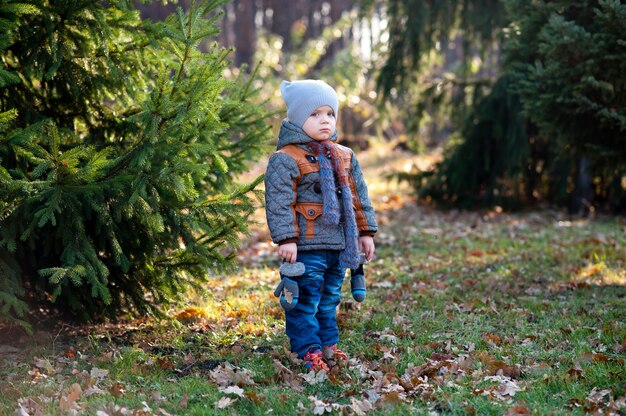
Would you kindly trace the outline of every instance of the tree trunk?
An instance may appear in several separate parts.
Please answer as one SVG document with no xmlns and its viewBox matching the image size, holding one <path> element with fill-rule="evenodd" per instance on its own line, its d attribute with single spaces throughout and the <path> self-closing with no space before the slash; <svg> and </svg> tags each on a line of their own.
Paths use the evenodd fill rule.
<svg viewBox="0 0 626 416">
<path fill-rule="evenodd" d="M 161 21 L 170 15 L 175 12 L 178 5 L 173 3 L 163 4 L 160 3 L 144 4 L 138 1 L 135 1 L 135 7 L 139 10 L 140 14 L 143 19 L 150 19 L 153 21 Z M 186 1 L 179 4 L 183 9 L 188 10 L 188 5 Z"/>
<path fill-rule="evenodd" d="M 593 198 L 592 183 L 588 168 L 589 163 L 586 157 L 582 156 L 577 161 L 574 191 L 570 202 L 569 211 L 569 215 L 575 215 L 582 214 L 583 217 L 588 217 L 590 210 Z"/>
<path fill-rule="evenodd" d="M 271 32 L 283 37 L 283 51 L 286 52 L 290 51 L 292 46 L 291 37 L 291 32 L 295 18 L 294 17 L 295 13 L 293 5 L 293 1 L 287 0 L 268 0 L 267 3 L 273 11 L 271 29 L 270 27 Z"/>
<path fill-rule="evenodd" d="M 235 15 L 235 9 L 233 3 L 227 3 L 223 9 L 224 14 L 222 18 L 221 24 L 222 26 L 219 35 L 218 34 L 219 43 L 224 46 L 229 47 L 235 44 L 236 35 L 237 35 L 234 29 Z"/>
<path fill-rule="evenodd" d="M 243 64 L 250 65 L 256 48 L 256 30 L 255 19 L 256 9 L 255 0 L 234 0 L 236 36 L 234 40 L 235 42 L 235 65 L 239 67 Z"/>
</svg>

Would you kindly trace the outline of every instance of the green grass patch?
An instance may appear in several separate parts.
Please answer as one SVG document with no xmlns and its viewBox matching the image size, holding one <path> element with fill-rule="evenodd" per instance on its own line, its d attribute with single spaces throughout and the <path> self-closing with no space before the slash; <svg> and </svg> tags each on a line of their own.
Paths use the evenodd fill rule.
<svg viewBox="0 0 626 416">
<path fill-rule="evenodd" d="M 353 303 L 346 284 L 338 313 L 342 347 L 351 357 L 326 375 L 308 375 L 288 353 L 282 311 L 272 292 L 279 279 L 274 264 L 268 267 L 266 259 L 230 275 L 216 277 L 205 293 L 189 294 L 189 303 L 171 312 L 171 319 L 160 321 L 149 320 L 37 332 L 33 338 L 5 339 L 0 357 L 0 410 L 8 414 L 19 408 L 30 414 L 183 414 L 187 415 L 224 414 L 276 415 L 336 413 L 418 415 L 434 413 L 498 415 L 513 411 L 547 414 L 625 413 L 626 409 L 626 224 L 618 219 L 566 222 L 553 212 L 510 215 L 430 212 L 408 206 L 393 213 L 377 237 L 377 259 L 366 266 L 368 293 L 364 304 Z"/>
</svg>

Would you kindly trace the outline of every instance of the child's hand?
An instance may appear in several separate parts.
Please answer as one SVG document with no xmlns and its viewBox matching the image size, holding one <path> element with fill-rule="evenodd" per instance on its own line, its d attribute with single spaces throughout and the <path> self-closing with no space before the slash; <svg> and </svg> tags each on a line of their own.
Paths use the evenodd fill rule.
<svg viewBox="0 0 626 416">
<path fill-rule="evenodd" d="M 373 237 L 369 236 L 359 236 L 359 247 L 362 253 L 364 253 L 367 261 L 372 260 L 375 250 L 375 246 L 374 242 Z"/>
<path fill-rule="evenodd" d="M 283 259 L 289 263 L 295 263 L 297 258 L 297 243 L 287 243 L 279 246 L 279 254 Z"/>
</svg>

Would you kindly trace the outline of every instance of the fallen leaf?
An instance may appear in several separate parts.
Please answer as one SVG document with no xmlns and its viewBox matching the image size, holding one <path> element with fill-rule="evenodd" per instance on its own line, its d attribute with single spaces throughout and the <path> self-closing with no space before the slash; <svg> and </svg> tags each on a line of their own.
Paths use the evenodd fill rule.
<svg viewBox="0 0 626 416">
<path fill-rule="evenodd" d="M 150 415 L 152 414 L 152 410 L 146 401 L 142 401 L 142 403 L 143 407 L 139 413 L 141 415 Z"/>
<path fill-rule="evenodd" d="M 216 403 L 215 407 L 218 409 L 223 409 L 228 407 L 232 405 L 235 401 L 229 397 L 225 397 L 227 396 L 220 398 L 218 402 Z"/>
<path fill-rule="evenodd" d="M 102 369 L 93 366 L 90 372 L 91 377 L 101 380 L 107 377 L 109 372 L 108 370 Z"/>
<path fill-rule="evenodd" d="M 609 405 L 609 410 L 612 410 L 619 414 L 625 413 L 626 409 L 626 395 L 623 396 L 617 399 L 611 401 Z"/>
<path fill-rule="evenodd" d="M 98 386 L 94 385 L 87 388 L 84 393 L 85 397 L 89 397 L 95 394 L 101 394 L 105 393 L 105 391 L 101 390 Z"/>
<path fill-rule="evenodd" d="M 82 394 L 82 390 L 79 384 L 75 383 L 65 390 L 65 394 L 60 397 L 59 402 L 59 408 L 65 411 L 76 411 L 80 409 L 80 408 L 77 402 L 80 398 Z"/>
<path fill-rule="evenodd" d="M 507 399 L 514 396 L 518 392 L 523 390 L 518 386 L 516 382 L 509 377 L 505 376 L 495 375 L 497 376 L 488 376 L 483 379 L 489 381 L 494 381 L 500 384 L 494 389 L 489 390 L 493 396 L 499 399 Z"/>
<path fill-rule="evenodd" d="M 495 334 L 488 334 L 484 335 L 484 338 L 487 342 L 497 346 L 501 344 L 502 342 L 501 338 L 499 335 Z"/>
<path fill-rule="evenodd" d="M 160 368 L 165 369 L 173 369 L 175 366 L 171 361 L 169 357 L 157 357 L 156 362 L 159 366 Z"/>
<path fill-rule="evenodd" d="M 326 371 L 325 370 L 321 370 L 317 372 L 313 371 L 310 371 L 306 373 L 300 375 L 306 382 L 313 385 L 316 384 L 322 383 L 328 379 L 328 376 Z"/>
<path fill-rule="evenodd" d="M 372 410 L 373 408 L 372 403 L 365 399 L 361 400 L 359 400 L 355 397 L 351 397 L 350 409 L 357 415 L 361 416 Z"/>
<path fill-rule="evenodd" d="M 517 379 L 521 376 L 521 371 L 520 367 L 516 366 L 510 366 L 505 363 L 501 361 L 494 361 L 489 363 L 487 367 L 489 374 L 494 375 L 499 375 L 509 377 L 513 379 Z"/>
<path fill-rule="evenodd" d="M 190 353 L 186 355 L 185 356 L 183 359 L 183 363 L 182 361 L 183 366 L 188 366 L 194 364 L 196 361 L 195 356 L 194 358 L 193 354 Z"/>
<path fill-rule="evenodd" d="M 216 382 L 217 384 L 222 386 L 235 385 L 256 385 L 252 378 L 254 374 L 250 371 L 246 369 L 238 367 L 226 362 L 216 368 L 209 373 L 212 380 Z"/>
<path fill-rule="evenodd" d="M 38 368 L 43 370 L 49 375 L 53 375 L 55 374 L 55 370 L 53 366 L 49 360 L 47 359 L 43 359 L 35 358 L 34 363 L 34 365 Z"/>
<path fill-rule="evenodd" d="M 103 363 L 107 363 L 112 362 L 114 357 L 112 356 L 114 355 L 112 351 L 105 351 L 107 352 L 103 352 L 97 357 L 97 361 Z"/>
<path fill-rule="evenodd" d="M 68 389 L 67 391 L 67 395 L 70 400 L 74 400 L 75 401 L 79 400 L 82 394 L 82 390 L 81 386 L 77 383 L 73 383 Z"/>
<path fill-rule="evenodd" d="M 274 368 L 279 378 L 285 382 L 288 386 L 297 391 L 302 391 L 303 387 L 300 378 L 291 370 L 285 366 L 278 360 L 274 358 Z"/>
<path fill-rule="evenodd" d="M 531 411 L 525 406 L 519 406 L 519 405 L 511 408 L 506 411 L 505 416 L 524 416 L 531 415 Z"/>
<path fill-rule="evenodd" d="M 313 404 L 314 408 L 313 409 L 313 414 L 315 415 L 319 415 L 323 414 L 327 412 L 332 412 L 332 406 L 328 403 L 324 401 L 318 399 L 314 396 L 309 396 L 309 401 L 310 399 Z"/>
<path fill-rule="evenodd" d="M 583 380 L 586 378 L 582 375 L 583 371 L 579 363 L 576 363 L 574 367 L 569 369 L 567 373 L 566 374 L 565 378 L 569 380 L 575 380 L 579 379 Z"/>
<path fill-rule="evenodd" d="M 453 357 L 449 354 L 445 354 L 433 353 L 429 358 L 429 360 L 434 361 L 446 361 L 451 359 Z"/>
<path fill-rule="evenodd" d="M 237 386 L 229 386 L 227 387 L 219 387 L 218 390 L 223 393 L 226 394 L 233 394 L 240 397 L 244 397 L 244 390 L 241 388 Z"/>
<path fill-rule="evenodd" d="M 17 416 L 39 416 L 43 415 L 43 407 L 41 402 L 40 404 L 40 399 L 36 399 L 31 397 L 27 397 L 18 399 L 18 406 L 13 413 Z"/>
<path fill-rule="evenodd" d="M 591 264 L 586 266 L 579 271 L 578 276 L 582 278 L 588 278 L 595 275 L 599 273 L 606 268 L 604 262 L 599 262 L 601 263 Z"/>
<path fill-rule="evenodd" d="M 176 314 L 176 319 L 183 321 L 196 321 L 201 320 L 207 317 L 208 315 L 204 309 L 195 307 L 189 307 Z"/>
<path fill-rule="evenodd" d="M 566 407 L 571 408 L 578 408 L 582 407 L 583 404 L 581 400 L 576 398 L 574 398 L 569 400 L 567 405 L 566 406 Z"/>
<path fill-rule="evenodd" d="M 301 365 L 303 361 L 299 359 L 296 352 L 292 352 L 286 347 L 284 347 L 283 352 L 285 357 L 293 364 L 297 366 Z"/>
<path fill-rule="evenodd" d="M 113 396 L 117 398 L 125 394 L 126 391 L 124 386 L 120 383 L 115 383 L 115 384 L 111 386 L 108 390 Z"/>
<path fill-rule="evenodd" d="M 250 400 L 258 406 L 259 405 L 265 400 L 265 396 L 256 392 L 250 391 L 251 392 L 246 392 L 245 391 L 244 396 Z"/>
<path fill-rule="evenodd" d="M 396 391 L 393 391 L 388 393 L 383 394 L 376 403 L 376 407 L 380 409 L 388 407 L 394 407 L 398 405 L 406 402 L 405 395 Z"/>
<path fill-rule="evenodd" d="M 587 398 L 588 401 L 595 403 L 599 403 L 604 401 L 605 396 L 610 394 L 612 392 L 609 389 L 599 390 L 595 387 L 594 387 Z"/>
<path fill-rule="evenodd" d="M 77 352 L 75 348 L 74 347 L 70 347 L 65 351 L 64 356 L 67 358 L 74 358 L 77 356 Z"/>
<path fill-rule="evenodd" d="M 151 399 L 156 402 L 160 402 L 165 400 L 165 399 L 160 391 L 155 391 L 151 393 Z"/>
<path fill-rule="evenodd" d="M 468 405 L 467 404 L 464 408 L 465 413 L 469 415 L 475 415 L 476 413 L 476 408 Z"/>
</svg>

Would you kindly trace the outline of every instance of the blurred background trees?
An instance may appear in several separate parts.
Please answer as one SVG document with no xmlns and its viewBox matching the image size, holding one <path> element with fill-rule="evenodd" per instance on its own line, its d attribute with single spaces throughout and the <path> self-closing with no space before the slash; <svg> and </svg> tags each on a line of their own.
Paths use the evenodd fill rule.
<svg viewBox="0 0 626 416">
<path fill-rule="evenodd" d="M 412 6 L 397 11 L 399 18 L 394 26 L 410 25 L 411 20 L 432 16 L 437 24 L 436 4 L 449 3 L 447 10 L 454 11 L 453 4 L 460 8 L 458 25 L 463 36 L 463 61 L 448 83 L 453 87 L 447 90 L 443 82 L 441 89 L 443 97 L 461 97 L 460 118 L 449 117 L 457 125 L 460 135 L 443 160 L 434 170 L 404 176 L 412 181 L 422 197 L 450 205 L 468 208 L 498 204 L 512 207 L 545 202 L 569 206 L 570 213 L 587 212 L 597 206 L 623 212 L 626 208 L 625 189 L 626 111 L 624 99 L 626 49 L 623 40 L 626 17 L 626 4 L 610 0 L 572 2 L 566 1 L 539 2 L 520 0 L 503 0 L 504 15 L 496 5 L 485 1 L 445 2 L 430 2 L 430 14 Z M 402 85 L 411 69 L 420 73 L 420 57 L 433 48 L 433 43 L 418 37 L 417 45 L 393 44 L 379 82 L 384 91 Z M 477 10 L 487 13 L 493 9 L 498 19 L 483 19 Z M 486 59 L 494 48 L 498 51 L 498 60 Z M 426 27 L 419 34 L 433 35 L 437 30 Z M 417 102 L 428 102 L 433 95 L 430 91 Z M 485 65 L 494 66 L 495 72 L 483 71 Z M 468 58 L 477 65 L 469 70 Z M 438 98 L 439 103 L 446 103 L 446 98 Z M 445 40 L 441 32 L 437 38 Z M 456 91 L 460 85 L 464 93 Z"/>
<path fill-rule="evenodd" d="M 413 184 L 422 201 L 464 208 L 500 205 L 509 208 L 548 204 L 567 207 L 572 215 L 600 208 L 618 212 L 626 210 L 625 114 L 624 95 L 626 57 L 623 40 L 626 4 L 615 0 L 555 1 L 505 0 L 384 0 L 291 2 L 242 0 L 229 4 L 223 26 L 222 43 L 236 47 L 243 41 L 246 50 L 252 42 L 256 42 L 255 52 L 243 54 L 240 62 L 262 62 L 260 87 L 280 111 L 277 83 L 283 78 L 324 77 L 337 87 L 342 101 L 341 130 L 348 144 L 365 146 L 371 136 L 397 141 L 401 146 L 417 152 L 444 146 L 445 158 L 431 170 L 406 172 L 397 175 Z M 255 34 L 250 33 L 250 24 L 243 31 L 237 19 L 252 19 L 250 11 L 254 11 Z"/>
<path fill-rule="evenodd" d="M 236 76 L 240 71 L 248 72 L 260 63 L 253 85 L 268 102 L 269 109 L 279 112 L 284 110 L 279 91 L 280 80 L 319 77 L 327 79 L 338 91 L 341 103 L 341 125 L 343 138 L 348 144 L 366 147 L 371 136 L 397 137 L 403 128 L 384 121 L 377 106 L 377 98 L 375 80 L 375 69 L 382 56 L 381 48 L 386 48 L 384 41 L 386 24 L 383 5 L 372 5 L 365 14 L 359 3 L 352 0 L 313 1 L 295 0 L 233 0 L 223 6 L 224 15 L 220 25 L 221 30 L 216 39 L 224 46 L 232 48 L 230 75 Z M 144 17 L 157 20 L 173 8 L 172 4 L 153 4 L 139 6 Z M 281 114 L 272 119 L 274 126 L 279 125 Z"/>
</svg>

